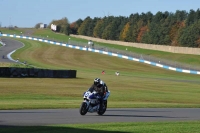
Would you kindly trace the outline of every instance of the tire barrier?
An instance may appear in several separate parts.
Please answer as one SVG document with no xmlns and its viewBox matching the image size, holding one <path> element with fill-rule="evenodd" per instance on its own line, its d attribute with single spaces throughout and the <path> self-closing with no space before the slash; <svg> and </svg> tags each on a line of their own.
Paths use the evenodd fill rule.
<svg viewBox="0 0 200 133">
<path fill-rule="evenodd" d="M 10 37 L 17 38 L 27 39 L 36 41 L 45 42 L 51 44 L 67 47 L 75 49 L 87 51 L 94 52 L 107 55 L 125 59 L 138 62 L 147 64 L 162 68 L 169 70 L 175 71 L 178 72 L 186 73 L 191 74 L 195 74 L 200 75 L 200 71 L 194 70 L 185 69 L 173 67 L 172 66 L 164 65 L 160 63 L 152 62 L 147 60 L 135 58 L 133 57 L 120 54 L 111 52 L 108 52 L 103 50 L 99 50 L 91 48 L 84 47 L 72 45 L 67 44 L 59 42 L 52 41 L 38 38 L 26 36 L 13 35 L 7 34 L 0 34 L 0 36 Z"/>
<path fill-rule="evenodd" d="M 1 67 L 0 70 L 0 77 L 19 78 L 76 78 L 76 70 L 54 70 L 46 69 L 30 68 L 23 68 L 7 67 Z"/>
</svg>

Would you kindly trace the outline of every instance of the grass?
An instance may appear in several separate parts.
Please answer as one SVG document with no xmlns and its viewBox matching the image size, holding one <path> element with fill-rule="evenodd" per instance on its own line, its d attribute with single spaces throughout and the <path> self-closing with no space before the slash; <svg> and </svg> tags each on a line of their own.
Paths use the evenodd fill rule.
<svg viewBox="0 0 200 133">
<path fill-rule="evenodd" d="M 86 78 L 82 79 L 81 78 L 75 79 L 44 79 L 20 78 L 22 79 L 14 78 L 10 79 L 2 78 L 0 81 L 1 85 L 0 92 L 1 90 L 0 99 L 0 109 L 28 109 L 32 108 L 36 109 L 41 108 L 78 108 L 82 100 L 82 94 L 90 85 L 92 79 L 90 80 Z M 120 87 L 123 84 L 119 83 L 112 83 L 108 80 L 109 87 L 111 91 L 111 95 L 109 99 L 109 108 L 113 108 L 117 107 L 121 108 L 146 107 L 158 107 L 156 108 L 165 107 L 199 107 L 199 91 L 198 86 L 188 89 L 188 84 L 182 84 L 187 86 L 183 88 L 178 88 L 174 87 L 170 89 L 166 88 L 151 88 L 154 83 L 153 83 L 147 88 L 128 88 L 132 84 L 124 85 L 124 88 Z M 119 87 L 111 87 L 116 85 L 119 85 Z M 167 82 L 162 82 L 166 85 L 167 85 Z M 138 85 L 145 86 L 139 83 Z"/>
<path fill-rule="evenodd" d="M 16 39 L 27 45 L 20 49 L 11 56 L 15 59 L 19 58 L 21 62 L 25 60 L 31 65 L 43 68 L 56 69 L 70 69 L 77 70 L 77 78 L 73 79 L 29 78 L 0 78 L 0 109 L 7 109 L 48 108 L 78 108 L 82 100 L 82 93 L 90 87 L 94 78 L 99 77 L 103 79 L 107 84 L 112 95 L 109 98 L 109 107 L 129 108 L 136 107 L 157 107 L 155 108 L 164 107 L 200 107 L 199 75 L 185 74 L 167 70 L 136 62 L 100 54 L 73 49 L 30 40 Z M 115 76 L 115 71 L 120 71 L 120 76 Z M 102 76 L 101 71 L 105 70 L 106 74 Z"/>
<path fill-rule="evenodd" d="M 16 132 L 25 133 L 29 132 L 30 133 L 47 133 L 45 132 L 52 133 L 72 133 L 70 132 L 77 133 L 86 133 L 90 132 L 101 133 L 199 133 L 200 123 L 199 121 L 194 121 L 192 122 L 146 122 L 140 123 L 142 122 L 122 123 L 114 123 L 94 124 L 73 124 L 63 125 L 43 126 L 36 126 L 16 127 L 8 127 L 0 128 L 0 132 L 3 133 L 12 133 Z"/>
<path fill-rule="evenodd" d="M 0 67 L 12 67 L 25 68 L 30 68 L 32 66 L 29 66 L 17 63 L 11 63 L 1 62 L 0 65 Z"/>
<path fill-rule="evenodd" d="M 50 108 L 78 108 L 82 100 L 82 93 L 92 84 L 92 80 L 96 77 L 102 78 L 108 85 L 109 89 L 111 92 L 108 103 L 108 108 L 125 108 L 142 107 L 167 108 L 174 107 L 179 108 L 186 107 L 191 108 L 200 107 L 200 80 L 198 75 L 187 74 L 171 71 L 140 63 L 118 58 L 90 52 L 81 51 L 34 41 L 19 39 L 17 39 L 27 45 L 12 55 L 13 58 L 20 58 L 21 61 L 27 60 L 29 64 L 44 68 L 57 69 L 77 69 L 77 79 L 62 79 L 40 78 L 0 78 L 0 109 L 27 109 Z M 198 133 L 200 122 L 198 121 L 190 121 L 186 122 L 151 122 L 115 123 L 93 124 L 78 124 L 58 125 L 40 126 L 4 127 L 0 127 L 0 133 L 10 133 L 17 132 L 24 133 L 29 132 L 36 133 L 60 133 L 65 132 L 84 133 L 88 132 L 107 133 L 154 133 L 158 132 L 167 133 Z M 168 57 L 162 52 L 156 52 L 148 51 L 153 55 L 163 57 L 165 56 L 170 59 L 179 60 L 183 55 L 169 54 Z M 51 33 L 40 30 L 42 31 L 35 31 L 35 33 L 42 36 Z M 55 37 L 60 36 L 60 40 L 66 38 L 65 36 L 57 34 L 51 34 Z M 137 52 L 145 53 L 146 50 L 136 49 L 132 48 Z M 194 63 L 194 64 L 198 64 L 198 56 L 194 56 Z M 1 63 L 1 66 L 11 66 L 14 64 Z M 115 71 L 120 71 L 120 76 L 114 76 Z M 186 58 L 193 58 L 191 55 L 184 55 Z M 101 71 L 105 70 L 106 74 L 102 76 Z M 184 62 L 189 63 L 186 59 Z"/>
<path fill-rule="evenodd" d="M 22 35 L 24 32 L 25 34 L 25 32 L 27 29 L 16 28 L 12 30 L 11 30 L 8 28 L 0 28 L 0 30 L 2 33 L 3 34 L 9 34 Z"/>
<path fill-rule="evenodd" d="M 127 51 L 131 53 L 135 53 L 145 55 L 148 57 L 155 57 L 161 59 L 169 60 L 170 61 L 174 61 L 174 63 L 178 62 L 181 63 L 186 64 L 189 66 L 194 66 L 198 68 L 200 68 L 200 55 L 196 55 L 180 54 L 165 52 L 153 50 L 148 50 L 139 48 L 124 46 L 113 44 L 102 43 L 98 42 L 94 42 L 96 46 L 97 45 L 101 45 L 100 46 L 114 49 L 123 50 L 128 49 Z M 21 31 L 28 34 L 31 30 L 31 34 L 40 38 L 48 39 L 52 39 L 59 42 L 63 42 L 67 43 L 69 38 L 71 39 L 69 40 L 75 41 L 81 43 L 87 44 L 87 40 L 82 39 L 64 35 L 62 34 L 56 34 L 50 30 L 48 29 L 19 29 L 11 30 L 3 28 L 0 29 L 3 33 L 16 34 L 21 35 Z"/>
</svg>

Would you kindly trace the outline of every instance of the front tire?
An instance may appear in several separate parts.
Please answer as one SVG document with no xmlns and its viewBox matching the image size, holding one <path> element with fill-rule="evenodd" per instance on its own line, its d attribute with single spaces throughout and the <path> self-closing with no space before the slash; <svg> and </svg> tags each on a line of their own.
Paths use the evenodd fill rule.
<svg viewBox="0 0 200 133">
<path fill-rule="evenodd" d="M 86 102 L 82 102 L 81 106 L 79 110 L 79 111 L 81 115 L 85 115 L 87 112 L 88 111 L 87 104 Z"/>
</svg>

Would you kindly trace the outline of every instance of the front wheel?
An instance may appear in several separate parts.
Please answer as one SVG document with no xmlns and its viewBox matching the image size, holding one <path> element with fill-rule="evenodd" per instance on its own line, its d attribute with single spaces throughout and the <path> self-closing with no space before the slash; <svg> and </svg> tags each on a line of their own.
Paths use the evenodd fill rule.
<svg viewBox="0 0 200 133">
<path fill-rule="evenodd" d="M 88 111 L 87 104 L 86 102 L 82 102 L 81 106 L 79 111 L 81 115 L 85 115 L 87 112 Z"/>
</svg>

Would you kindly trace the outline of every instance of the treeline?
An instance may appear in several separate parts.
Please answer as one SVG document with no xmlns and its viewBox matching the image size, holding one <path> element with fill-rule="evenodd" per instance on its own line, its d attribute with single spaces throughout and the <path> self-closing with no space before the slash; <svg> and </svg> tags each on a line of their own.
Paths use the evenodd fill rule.
<svg viewBox="0 0 200 133">
<path fill-rule="evenodd" d="M 197 11 L 191 10 L 189 12 L 177 10 L 175 13 L 167 12 L 158 12 L 154 15 L 150 12 L 138 14 L 139 13 L 132 14 L 128 17 L 120 16 L 116 17 L 112 16 L 106 16 L 102 18 L 95 17 L 95 18 L 86 17 L 84 20 L 79 19 L 75 22 L 71 23 L 68 22 L 67 17 L 60 20 L 56 20 L 52 21 L 49 25 L 53 23 L 61 27 L 58 31 L 67 34 L 75 34 L 88 36 L 105 39 L 110 40 L 116 40 L 130 42 L 151 44 L 168 45 L 174 46 L 193 47 L 200 47 L 200 9 L 195 10 Z"/>
<path fill-rule="evenodd" d="M 51 23 L 52 24 L 56 25 L 56 32 L 63 33 L 67 35 L 71 34 L 73 32 L 77 33 L 74 31 L 74 30 L 78 31 L 75 29 L 73 30 L 73 28 L 70 28 L 70 24 L 67 18 L 66 17 L 59 20 L 52 20 L 48 26 L 49 29 L 51 27 Z M 35 25 L 35 29 L 36 27 L 37 29 L 40 28 L 40 24 L 41 24 L 43 23 L 38 23 Z M 77 21 L 76 21 L 77 23 L 79 22 Z M 81 22 L 82 24 L 82 19 Z"/>
</svg>

